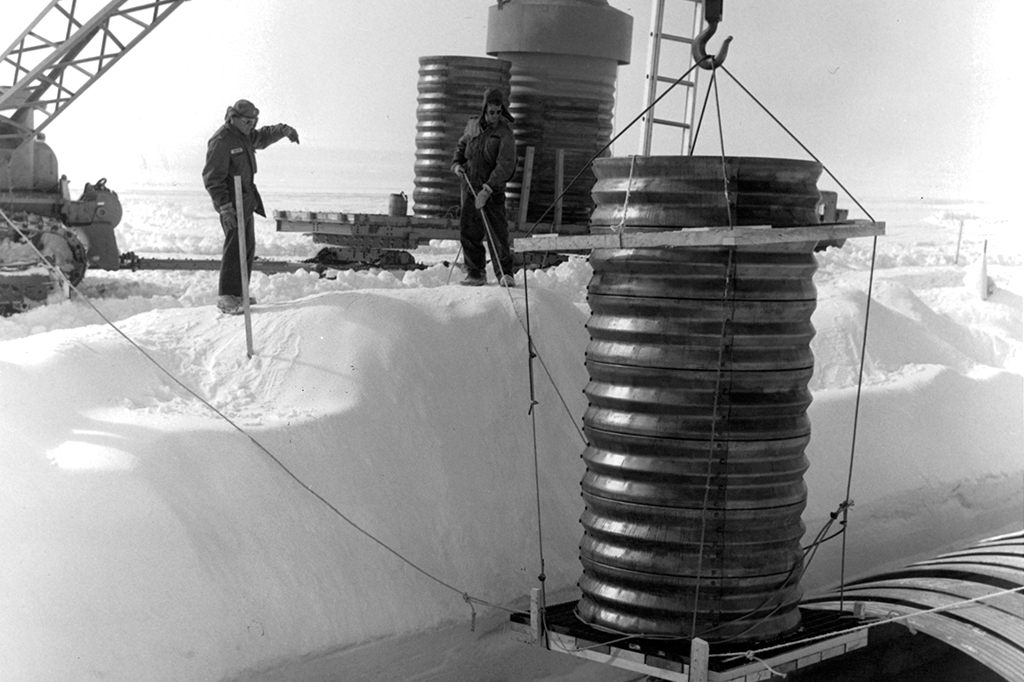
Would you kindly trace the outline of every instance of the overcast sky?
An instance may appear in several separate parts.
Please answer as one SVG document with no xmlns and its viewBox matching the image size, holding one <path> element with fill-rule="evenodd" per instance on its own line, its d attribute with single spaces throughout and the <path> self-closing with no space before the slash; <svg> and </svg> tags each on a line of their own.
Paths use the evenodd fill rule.
<svg viewBox="0 0 1024 682">
<path fill-rule="evenodd" d="M 303 146 L 289 152 L 287 164 L 325 149 L 380 151 L 407 156 L 411 191 L 419 57 L 430 55 L 485 55 L 487 16 L 493 0 L 424 0 L 417 2 L 354 0 L 189 0 L 47 128 L 47 138 L 73 184 L 162 162 L 178 169 L 200 164 L 205 141 L 221 122 L 225 106 L 243 96 L 260 106 L 262 123 L 288 122 L 300 130 Z M 715 52 L 725 34 L 734 36 L 726 66 L 856 194 L 983 199 L 1014 191 L 1012 150 L 1021 150 L 1019 126 L 1011 130 L 1010 111 L 1018 112 L 1019 27 L 1024 14 L 1017 0 L 728 0 L 723 21 L 708 48 Z M 720 82 L 726 154 L 807 158 L 725 75 Z M 646 0 L 611 0 L 611 5 L 633 16 L 633 58 L 619 72 L 616 133 L 641 110 L 651 4 Z M 45 5 L 44 0 L 5 0 L 0 40 L 5 48 Z M 613 147 L 616 156 L 637 153 L 638 133 L 630 131 Z M 718 153 L 717 130 L 705 128 L 699 153 Z M 654 153 L 678 154 L 678 141 L 660 138 Z M 344 161 L 359 164 L 373 163 L 373 155 L 350 151 Z M 112 184 L 131 185 L 131 178 L 112 178 Z"/>
</svg>

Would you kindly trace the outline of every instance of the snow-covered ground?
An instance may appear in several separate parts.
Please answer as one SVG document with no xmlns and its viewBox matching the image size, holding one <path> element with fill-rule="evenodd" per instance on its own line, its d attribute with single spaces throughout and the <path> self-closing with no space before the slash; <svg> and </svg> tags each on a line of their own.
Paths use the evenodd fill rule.
<svg viewBox="0 0 1024 682">
<path fill-rule="evenodd" d="M 578 429 L 584 409 L 588 263 L 576 256 L 556 269 L 529 274 L 530 326 L 541 362 L 534 365 L 537 407 L 531 416 L 523 289 L 448 287 L 462 276 L 440 263 L 422 271 L 253 274 L 255 356 L 247 360 L 243 320 L 216 314 L 216 272 L 89 272 L 80 289 L 132 342 L 105 324 L 88 304 L 73 299 L 0 320 L 0 667 L 4 681 L 75 680 L 621 680 L 636 676 L 521 645 L 502 632 L 508 612 L 482 603 L 521 608 L 540 570 L 533 442 L 536 431 L 546 584 L 551 599 L 575 599 L 583 444 Z M 853 473 L 845 575 L 854 576 L 1024 525 L 1024 344 L 1022 340 L 1022 256 L 1019 221 L 983 206 L 891 202 L 868 207 L 889 229 L 878 245 Z M 812 536 L 845 497 L 873 240 L 861 239 L 819 254 L 816 362 L 806 524 Z M 221 244 L 215 215 L 200 191 L 121 192 L 126 216 L 117 234 L 122 250 L 148 255 L 217 254 Z M 279 195 L 263 190 L 275 208 L 385 212 L 387 195 Z M 257 223 L 259 255 L 270 258 L 304 258 L 316 250 L 306 237 L 276 233 L 270 220 Z M 835 541 L 820 550 L 803 583 L 808 592 L 835 583 L 841 570 Z M 454 259 L 457 244 L 437 241 L 417 255 L 433 262 Z M 993 292 L 983 301 L 979 292 L 981 253 L 986 244 Z"/>
</svg>

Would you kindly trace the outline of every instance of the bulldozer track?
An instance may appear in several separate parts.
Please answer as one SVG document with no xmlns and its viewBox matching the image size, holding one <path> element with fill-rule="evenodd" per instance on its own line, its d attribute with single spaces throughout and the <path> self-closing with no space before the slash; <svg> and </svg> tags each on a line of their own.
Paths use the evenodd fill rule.
<svg viewBox="0 0 1024 682">
<path fill-rule="evenodd" d="M 75 287 L 81 282 L 87 269 L 87 249 L 74 231 L 64 226 L 58 219 L 21 212 L 8 217 L 10 222 L 0 221 L 0 315 L 10 315 L 44 303 L 52 293 L 61 290 L 64 279 Z"/>
</svg>

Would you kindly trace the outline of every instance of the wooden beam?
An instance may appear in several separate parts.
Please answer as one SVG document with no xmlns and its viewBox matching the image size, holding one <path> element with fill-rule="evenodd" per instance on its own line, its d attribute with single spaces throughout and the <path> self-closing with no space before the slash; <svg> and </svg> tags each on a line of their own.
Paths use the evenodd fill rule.
<svg viewBox="0 0 1024 682">
<path fill-rule="evenodd" d="M 614 249 L 635 248 L 766 245 L 885 235 L 885 222 L 859 221 L 832 225 L 814 225 L 783 228 L 776 228 L 766 225 L 735 227 L 695 227 L 678 230 L 640 231 L 569 236 L 539 235 L 527 238 L 514 239 L 514 249 L 519 252 L 536 251 L 586 251 L 597 248 L 610 248 Z"/>
<path fill-rule="evenodd" d="M 518 225 L 525 225 L 527 221 L 527 216 L 530 196 L 535 150 L 534 146 L 527 146 L 524 161 L 524 169 L 520 194 L 520 199 L 518 221 Z"/>
<path fill-rule="evenodd" d="M 565 150 L 560 148 L 555 150 L 555 179 L 554 196 L 556 197 L 553 222 L 554 228 L 557 233 L 562 225 L 563 201 L 562 195 L 564 182 L 564 172 Z"/>
</svg>

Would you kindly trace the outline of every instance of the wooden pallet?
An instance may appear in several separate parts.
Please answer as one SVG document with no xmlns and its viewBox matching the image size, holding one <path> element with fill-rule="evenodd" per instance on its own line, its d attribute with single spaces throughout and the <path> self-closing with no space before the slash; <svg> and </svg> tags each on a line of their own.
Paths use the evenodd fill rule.
<svg viewBox="0 0 1024 682">
<path fill-rule="evenodd" d="M 801 610 L 803 621 L 799 629 L 790 635 L 752 644 L 710 644 L 700 639 L 661 640 L 636 638 L 624 640 L 621 636 L 594 629 L 578 620 L 575 615 L 576 601 L 548 607 L 545 614 L 546 632 L 541 630 L 537 608 L 531 609 L 532 614 L 513 614 L 510 627 L 520 641 L 543 645 L 549 650 L 647 675 L 672 682 L 752 682 L 771 679 L 774 675 L 791 672 L 864 647 L 868 639 L 868 630 L 846 631 L 863 623 L 851 613 Z M 748 651 L 773 646 L 772 651 L 756 658 L 747 657 Z M 811 642 L 804 641 L 809 637 L 819 637 Z"/>
</svg>

